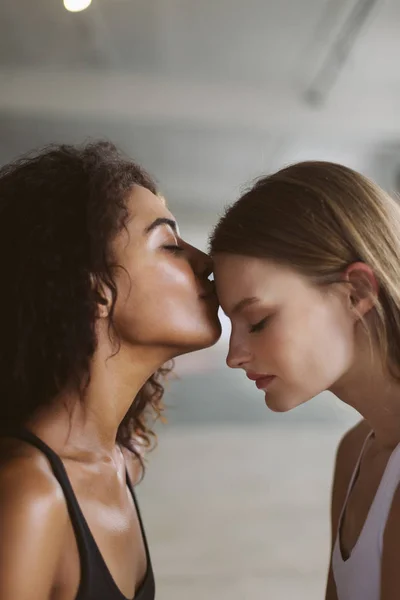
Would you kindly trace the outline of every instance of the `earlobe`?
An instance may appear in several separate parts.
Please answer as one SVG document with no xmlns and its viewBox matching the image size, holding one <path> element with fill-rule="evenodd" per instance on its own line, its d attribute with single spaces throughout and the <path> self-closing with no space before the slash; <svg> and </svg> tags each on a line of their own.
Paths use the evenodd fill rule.
<svg viewBox="0 0 400 600">
<path fill-rule="evenodd" d="M 350 308 L 357 314 L 358 318 L 363 317 L 375 306 L 379 291 L 379 286 L 375 275 L 372 269 L 364 263 L 356 262 L 351 265 L 346 269 L 345 278 L 350 286 L 350 292 L 349 296 Z"/>
<path fill-rule="evenodd" d="M 98 308 L 98 314 L 99 318 L 107 318 L 109 315 L 110 310 L 109 308 L 109 304 L 107 300 L 103 298 L 101 298 L 98 302 L 97 304 Z"/>
<path fill-rule="evenodd" d="M 95 280 L 95 277 L 91 275 L 91 281 L 93 289 L 94 294 L 94 298 L 97 305 L 97 314 L 98 318 L 108 318 L 110 312 L 111 302 L 111 292 L 103 285 L 99 282 Z"/>
</svg>

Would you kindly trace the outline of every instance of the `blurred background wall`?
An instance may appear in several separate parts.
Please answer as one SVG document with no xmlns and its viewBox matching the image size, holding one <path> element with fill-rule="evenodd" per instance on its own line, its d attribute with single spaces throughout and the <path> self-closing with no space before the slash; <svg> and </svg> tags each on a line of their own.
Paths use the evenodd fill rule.
<svg viewBox="0 0 400 600">
<path fill-rule="evenodd" d="M 60 0 L 2 0 L 0 7 L 0 165 L 26 151 L 50 142 L 81 142 L 91 138 L 110 138 L 155 175 L 180 225 L 184 238 L 206 249 L 208 232 L 222 211 L 254 177 L 300 159 L 326 159 L 342 162 L 372 176 L 391 193 L 397 190 L 400 172 L 400 2 L 391 0 L 95 0 L 82 12 L 69 12 Z M 230 328 L 224 319 L 224 334 L 215 348 L 177 360 L 178 379 L 171 382 L 166 395 L 168 425 L 158 426 L 159 446 L 149 458 L 147 475 L 139 490 L 151 544 L 160 600 L 226 600 L 316 600 L 322 598 L 329 552 L 329 496 L 335 448 L 343 432 L 356 421 L 358 416 L 327 393 L 287 415 L 271 414 L 263 404 L 263 397 L 240 373 L 230 372 L 224 364 Z"/>
</svg>

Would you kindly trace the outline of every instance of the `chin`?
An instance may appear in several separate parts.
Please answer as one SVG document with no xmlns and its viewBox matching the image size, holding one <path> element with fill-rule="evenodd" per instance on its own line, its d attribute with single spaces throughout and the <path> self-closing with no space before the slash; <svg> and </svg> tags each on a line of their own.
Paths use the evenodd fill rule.
<svg viewBox="0 0 400 600">
<path fill-rule="evenodd" d="M 277 413 L 284 413 L 290 411 L 290 410 L 295 407 L 289 406 L 287 406 L 283 404 L 272 402 L 266 397 L 265 400 L 266 405 L 272 412 Z"/>
<path fill-rule="evenodd" d="M 219 320 L 211 326 L 213 327 L 209 327 L 205 330 L 203 335 L 198 335 L 196 339 L 193 344 L 194 350 L 198 350 L 205 349 L 211 347 L 217 343 L 221 336 L 222 330 Z"/>
<path fill-rule="evenodd" d="M 267 407 L 272 411 L 276 413 L 283 413 L 288 412 L 298 407 L 308 400 L 296 400 L 288 398 L 280 398 L 271 394 L 267 392 L 265 395 L 265 402 Z"/>
<path fill-rule="evenodd" d="M 202 349 L 210 347 L 217 343 L 221 336 L 222 330 L 222 326 L 220 321 L 218 317 L 218 313 L 214 306 L 212 306 L 208 314 L 206 319 L 204 319 L 203 324 L 202 330 L 198 330 L 198 349 Z"/>
<path fill-rule="evenodd" d="M 222 332 L 222 327 L 220 322 L 218 318 L 217 318 L 211 330 L 207 340 L 205 340 L 205 348 L 210 347 L 216 344 L 219 340 L 221 336 Z"/>
<path fill-rule="evenodd" d="M 180 340 L 175 342 L 172 346 L 174 349 L 174 356 L 178 356 L 193 352 L 199 351 L 213 346 L 217 343 L 221 336 L 222 330 L 221 325 L 218 319 L 213 324 L 208 323 L 201 331 L 198 327 L 195 331 L 190 331 L 182 332 Z"/>
</svg>

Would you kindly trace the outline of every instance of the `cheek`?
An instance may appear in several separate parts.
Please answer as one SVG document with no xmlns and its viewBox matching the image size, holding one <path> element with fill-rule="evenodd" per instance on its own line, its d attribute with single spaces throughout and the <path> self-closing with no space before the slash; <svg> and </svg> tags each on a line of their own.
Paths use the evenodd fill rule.
<svg viewBox="0 0 400 600">
<path fill-rule="evenodd" d="M 145 308 L 144 304 L 155 301 L 160 308 L 170 300 L 191 295 L 192 297 L 197 294 L 195 276 L 189 264 L 182 259 L 170 257 L 157 257 L 156 260 L 144 260 L 139 264 L 125 265 L 125 271 L 119 274 L 117 282 L 118 294 L 122 301 L 138 310 Z"/>
<path fill-rule="evenodd" d="M 173 343 L 185 335 L 189 344 L 194 337 L 199 338 L 207 333 L 216 337 L 219 324 L 217 317 L 217 305 L 211 307 L 198 297 L 199 292 L 194 273 L 189 264 L 179 264 L 179 259 L 174 259 L 172 264 L 159 258 L 156 263 L 148 261 L 129 273 L 120 273 L 118 280 L 118 298 L 114 314 L 114 321 L 121 339 L 143 343 Z"/>
<path fill-rule="evenodd" d="M 157 289 L 159 293 L 177 291 L 177 292 L 187 290 L 193 292 L 195 288 L 195 276 L 193 271 L 188 263 L 184 259 L 176 258 L 171 261 L 159 262 L 149 272 L 149 277 L 153 286 Z"/>
<path fill-rule="evenodd" d="M 271 325 L 256 343 L 254 349 L 259 355 L 263 354 L 269 363 L 268 367 L 275 370 L 276 374 L 284 379 L 298 380 L 312 382 L 323 387 L 330 385 L 350 366 L 354 350 L 354 336 L 351 322 L 342 316 L 340 311 L 325 310 L 323 306 L 321 309 L 307 310 L 302 311 L 301 316 L 293 314 L 293 318 L 281 318 Z"/>
</svg>

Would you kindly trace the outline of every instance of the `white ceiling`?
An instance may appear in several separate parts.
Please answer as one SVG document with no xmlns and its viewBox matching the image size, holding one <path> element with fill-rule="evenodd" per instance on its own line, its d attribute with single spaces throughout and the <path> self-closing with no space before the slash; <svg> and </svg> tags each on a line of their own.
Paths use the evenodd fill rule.
<svg viewBox="0 0 400 600">
<path fill-rule="evenodd" d="M 372 170 L 376 151 L 387 144 L 395 145 L 400 136 L 400 73 L 397 68 L 397 58 L 400 54 L 400 5 L 397 0 L 229 0 L 94 0 L 91 8 L 81 13 L 67 13 L 60 0 L 1 0 L 0 17 L 0 163 L 29 148 L 51 141 L 79 141 L 90 136 L 112 138 L 155 174 L 181 214 L 187 211 L 219 211 L 253 176 L 298 158 L 332 157 L 367 171 Z M 321 92 L 322 105 L 309 101 Z M 338 70 L 334 64 L 338 56 L 345 56 Z"/>
</svg>

